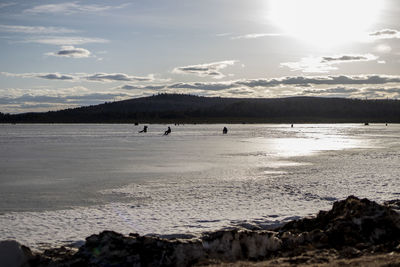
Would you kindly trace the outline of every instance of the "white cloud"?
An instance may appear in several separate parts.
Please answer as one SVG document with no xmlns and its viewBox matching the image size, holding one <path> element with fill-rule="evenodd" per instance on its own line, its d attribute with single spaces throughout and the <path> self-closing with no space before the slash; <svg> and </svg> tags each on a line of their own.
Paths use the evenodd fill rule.
<svg viewBox="0 0 400 267">
<path fill-rule="evenodd" d="M 48 37 L 47 36 L 45 37 L 37 38 L 33 38 L 27 39 L 22 42 L 29 43 L 36 43 L 52 45 L 57 45 L 61 46 L 65 45 L 79 45 L 91 43 L 105 43 L 109 42 L 108 40 L 100 38 L 93 38 L 74 36 L 66 37 L 68 36 L 62 37 L 56 37 L 52 36 Z"/>
<path fill-rule="evenodd" d="M 265 37 L 273 37 L 280 36 L 283 34 L 275 33 L 255 33 L 251 34 L 247 34 L 233 37 L 230 38 L 234 40 L 239 39 L 253 39 Z"/>
<path fill-rule="evenodd" d="M 218 37 L 223 37 L 232 35 L 234 33 L 230 33 L 229 32 L 225 33 L 221 33 L 215 35 Z"/>
<path fill-rule="evenodd" d="M 10 3 L 12 2 L 8 3 L 0 3 L 0 9 L 3 8 L 10 6 L 16 5 L 16 3 Z"/>
<path fill-rule="evenodd" d="M 375 47 L 375 51 L 381 53 L 390 53 L 392 50 L 391 46 L 384 44 L 380 44 Z"/>
<path fill-rule="evenodd" d="M 239 61 L 235 60 L 225 60 L 227 61 L 222 61 L 210 63 L 194 65 L 190 65 L 181 67 L 178 67 L 174 68 L 172 72 L 178 74 L 192 74 L 196 75 L 200 77 L 211 77 L 217 79 L 219 79 L 225 77 L 225 75 L 219 71 L 233 65 Z"/>
<path fill-rule="evenodd" d="M 48 55 L 61 57 L 78 58 L 87 58 L 91 56 L 91 52 L 88 50 L 83 48 L 79 48 L 72 46 L 62 46 L 60 50 L 56 52 L 52 52 L 45 54 Z"/>
<path fill-rule="evenodd" d="M 313 57 L 306 57 L 297 62 L 287 62 L 279 64 L 283 67 L 287 67 L 294 71 L 301 71 L 305 73 L 326 73 L 333 70 L 337 70 L 339 68 L 335 65 L 339 64 L 353 62 L 358 62 L 373 61 L 378 59 L 378 57 L 374 55 L 370 54 L 366 54 L 362 55 L 339 55 L 335 56 Z"/>
<path fill-rule="evenodd" d="M 50 13 L 68 15 L 78 13 L 97 13 L 113 9 L 123 8 L 127 4 L 121 5 L 98 5 L 94 4 L 90 5 L 80 4 L 77 2 L 64 2 L 66 3 L 53 4 L 39 5 L 32 8 L 24 11 L 25 13 L 36 14 Z"/>
<path fill-rule="evenodd" d="M 74 33 L 78 32 L 78 31 L 61 27 L 55 27 L 35 26 L 11 25 L 8 25 L 0 24 L 0 32 L 11 32 L 16 33 L 37 34 L 59 34 L 70 33 Z"/>
</svg>

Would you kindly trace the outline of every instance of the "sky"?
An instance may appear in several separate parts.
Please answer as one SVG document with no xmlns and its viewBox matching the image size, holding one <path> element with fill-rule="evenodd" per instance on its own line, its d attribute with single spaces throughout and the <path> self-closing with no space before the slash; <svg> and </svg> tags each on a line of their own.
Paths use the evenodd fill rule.
<svg viewBox="0 0 400 267">
<path fill-rule="evenodd" d="M 156 0 L 98 0 L 78 1 L 38 0 L 25 1 L 1 0 L 0 5 L 0 113 L 36 112 L 62 109 L 146 96 L 161 93 L 181 93 L 205 96 L 238 97 L 275 97 L 308 96 L 339 97 L 367 99 L 400 99 L 400 4 L 398 0 Z"/>
</svg>

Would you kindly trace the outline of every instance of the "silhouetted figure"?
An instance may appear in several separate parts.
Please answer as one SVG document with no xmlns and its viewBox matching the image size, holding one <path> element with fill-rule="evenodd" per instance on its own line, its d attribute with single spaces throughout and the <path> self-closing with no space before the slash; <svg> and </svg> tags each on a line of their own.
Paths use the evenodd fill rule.
<svg viewBox="0 0 400 267">
<path fill-rule="evenodd" d="M 364 125 L 367 126 L 370 124 L 367 122 L 365 122 Z"/>
<path fill-rule="evenodd" d="M 222 132 L 223 134 L 227 134 L 228 130 L 226 127 L 224 127 Z"/>
<path fill-rule="evenodd" d="M 385 125 L 388 126 L 387 122 Z"/>
<path fill-rule="evenodd" d="M 291 124 L 291 128 L 293 128 L 293 124 Z"/>
<path fill-rule="evenodd" d="M 147 133 L 148 126 L 144 126 L 143 130 L 139 131 L 139 133 Z"/>
<path fill-rule="evenodd" d="M 168 129 L 164 132 L 164 135 L 169 135 L 171 133 L 171 129 L 168 125 Z"/>
</svg>

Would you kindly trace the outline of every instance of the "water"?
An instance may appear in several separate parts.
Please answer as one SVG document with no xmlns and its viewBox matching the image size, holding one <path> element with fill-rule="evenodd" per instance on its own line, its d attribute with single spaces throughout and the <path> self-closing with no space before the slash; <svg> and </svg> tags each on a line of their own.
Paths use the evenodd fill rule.
<svg viewBox="0 0 400 267">
<path fill-rule="evenodd" d="M 14 239 L 35 248 L 51 245 L 58 245 L 83 240 L 86 236 L 107 229 L 124 233 L 137 232 L 141 234 L 155 233 L 164 235 L 177 234 L 194 234 L 237 225 L 268 228 L 291 219 L 314 214 L 321 209 L 328 209 L 335 200 L 342 199 L 352 194 L 378 201 L 400 198 L 400 125 L 374 125 L 366 126 L 350 124 L 289 125 L 228 125 L 228 135 L 222 135 L 223 125 L 186 125 L 172 126 L 172 135 L 162 136 L 168 125 L 149 125 L 148 134 L 138 133 L 142 126 L 124 125 L 47 125 L 0 125 L 0 239 Z"/>
</svg>

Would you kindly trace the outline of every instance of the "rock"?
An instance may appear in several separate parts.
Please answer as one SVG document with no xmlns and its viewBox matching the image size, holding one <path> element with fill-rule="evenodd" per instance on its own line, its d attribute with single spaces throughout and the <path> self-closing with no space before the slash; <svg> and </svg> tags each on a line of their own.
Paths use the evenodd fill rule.
<svg viewBox="0 0 400 267">
<path fill-rule="evenodd" d="M 396 199 L 396 200 L 385 201 L 384 204 L 384 205 L 397 211 L 398 212 L 400 212 L 400 199 Z"/>
<path fill-rule="evenodd" d="M 7 240 L 5 241 L 1 241 L 0 244 L 0 265 L 2 266 L 13 267 L 22 267 L 29 266 L 28 262 L 32 256 L 30 249 L 22 245 L 15 241 L 11 240 Z"/>
<path fill-rule="evenodd" d="M 320 241 L 320 245 L 325 245 L 336 248 L 340 248 L 344 246 L 354 246 L 360 243 L 379 244 L 396 241 L 400 239 L 400 215 L 389 207 L 383 206 L 367 199 L 359 199 L 353 196 L 349 196 L 346 200 L 335 202 L 331 211 L 320 211 L 316 218 L 308 218 L 290 222 L 276 230 L 283 232 L 289 231 L 294 233 L 309 232 L 308 238 L 312 244 Z"/>
<path fill-rule="evenodd" d="M 90 236 L 86 239 L 86 243 L 76 253 L 72 254 L 68 250 L 56 249 L 41 254 L 36 262 L 31 261 L 31 266 L 191 266 L 197 264 L 211 262 L 230 262 L 242 260 L 258 261 L 278 257 L 289 257 L 286 263 L 321 263 L 326 262 L 331 258 L 349 258 L 358 257 L 364 253 L 386 253 L 398 249 L 400 237 L 400 215 L 388 206 L 379 205 L 371 201 L 350 196 L 346 200 L 335 202 L 331 211 L 320 211 L 315 218 L 306 218 L 290 222 L 272 231 L 242 229 L 244 228 L 228 229 L 207 233 L 199 237 L 186 238 L 186 236 L 175 235 L 173 240 L 156 236 L 141 236 L 137 234 L 131 234 L 127 236 L 111 231 L 105 231 L 99 234 Z"/>
</svg>

